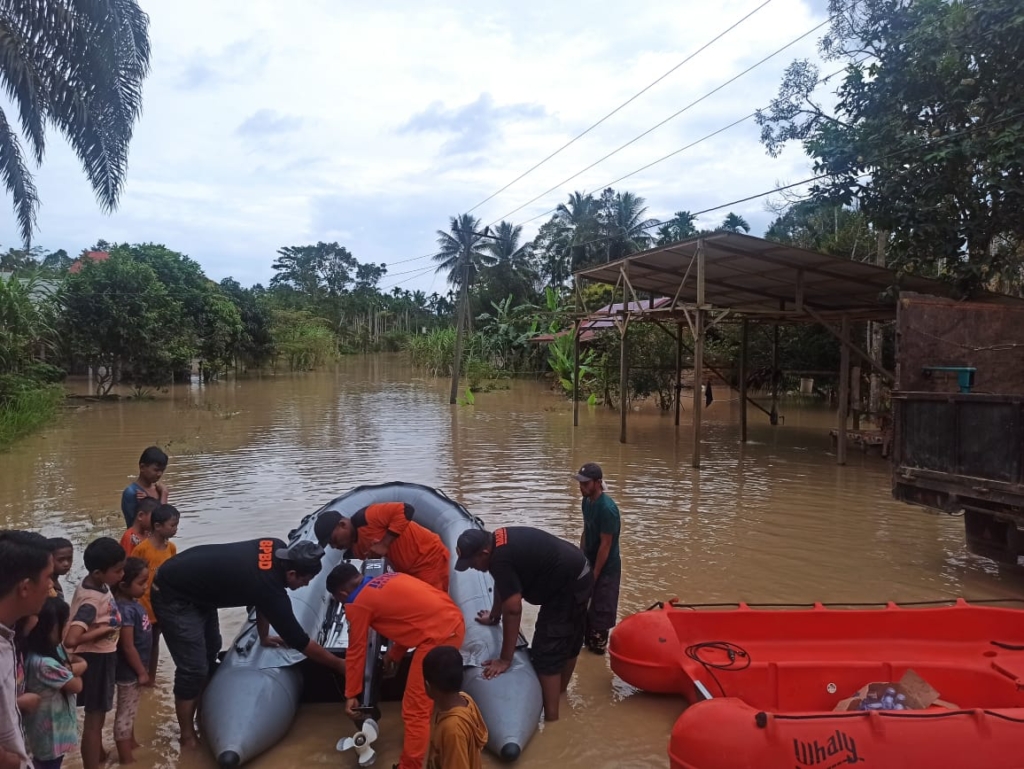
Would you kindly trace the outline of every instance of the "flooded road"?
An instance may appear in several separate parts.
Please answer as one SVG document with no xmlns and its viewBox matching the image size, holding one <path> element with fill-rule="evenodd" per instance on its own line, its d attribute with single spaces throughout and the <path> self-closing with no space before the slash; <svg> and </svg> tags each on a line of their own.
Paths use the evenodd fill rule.
<svg viewBox="0 0 1024 769">
<path fill-rule="evenodd" d="M 120 492 L 134 476 L 139 453 L 147 444 L 161 444 L 172 458 L 165 480 L 182 515 L 178 547 L 266 535 L 284 536 L 302 516 L 358 484 L 402 480 L 435 486 L 460 501 L 490 526 L 518 523 L 539 526 L 575 542 L 580 532 L 579 494 L 569 474 L 585 461 L 598 461 L 623 516 L 621 616 L 675 595 L 685 602 L 847 602 L 1024 596 L 1024 582 L 965 552 L 961 519 L 935 515 L 891 501 L 887 464 L 851 450 L 849 466 L 838 468 L 828 450 L 833 416 L 822 409 L 784 407 L 785 425 L 773 429 L 752 409 L 749 445 L 738 445 L 738 403 L 723 391 L 707 412 L 702 470 L 690 469 L 690 426 L 674 427 L 671 416 L 650 408 L 630 415 L 629 445 L 618 444 L 618 413 L 582 405 L 580 427 L 573 431 L 571 405 L 536 382 L 514 382 L 510 390 L 479 394 L 474 406 L 448 406 L 446 382 L 423 379 L 396 356 L 346 358 L 334 372 L 178 388 L 152 402 L 95 404 L 71 412 L 57 424 L 0 455 L 0 526 L 68 536 L 78 547 L 71 583 L 82 578 L 81 547 L 97 535 L 121 535 Z M 517 764 L 522 767 L 667 766 L 666 748 L 671 726 L 681 711 L 681 699 L 642 695 L 612 677 L 607 662 L 584 651 L 560 721 L 542 728 Z M 352 729 L 337 705 L 304 706 L 287 741 L 250 766 L 355 766 L 355 758 L 334 753 L 334 742 Z M 137 728 L 139 767 L 213 767 L 205 753 L 179 759 L 174 730 L 169 664 L 164 650 L 156 692 L 147 692 Z M 401 741 L 397 704 L 386 706 L 379 767 L 397 762 Z M 225 643 L 241 622 L 240 611 L 223 618 Z"/>
</svg>

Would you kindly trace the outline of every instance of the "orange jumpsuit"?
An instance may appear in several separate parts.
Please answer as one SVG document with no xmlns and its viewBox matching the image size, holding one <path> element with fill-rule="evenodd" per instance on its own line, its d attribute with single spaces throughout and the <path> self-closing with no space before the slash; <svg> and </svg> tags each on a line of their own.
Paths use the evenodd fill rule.
<svg viewBox="0 0 1024 769">
<path fill-rule="evenodd" d="M 450 554 L 438 536 L 422 526 L 406 518 L 404 503 L 381 503 L 368 506 L 365 511 L 366 524 L 357 528 L 358 535 L 351 547 L 354 557 L 363 560 L 369 555 L 370 547 L 390 532 L 397 537 L 389 547 L 387 556 L 396 570 L 414 576 L 444 592 L 448 592 L 450 573 Z"/>
<path fill-rule="evenodd" d="M 433 705 L 425 690 L 422 666 L 424 655 L 438 645 L 450 645 L 460 649 L 464 638 L 465 628 L 462 612 L 448 595 L 412 576 L 390 571 L 365 583 L 349 599 L 344 609 L 349 623 L 349 644 L 346 656 L 345 694 L 347 698 L 357 697 L 362 689 L 368 634 L 370 627 L 393 642 L 387 655 L 396 662 L 400 661 L 408 649 L 415 646 L 402 703 L 402 715 L 405 731 L 399 769 L 421 769 L 428 749 Z"/>
</svg>

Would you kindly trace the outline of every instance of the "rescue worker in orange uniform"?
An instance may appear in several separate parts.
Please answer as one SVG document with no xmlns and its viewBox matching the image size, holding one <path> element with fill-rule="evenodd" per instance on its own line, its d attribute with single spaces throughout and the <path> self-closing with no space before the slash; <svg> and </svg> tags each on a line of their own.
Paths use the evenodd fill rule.
<svg viewBox="0 0 1024 769">
<path fill-rule="evenodd" d="M 345 661 L 346 669 L 345 683 L 346 713 L 356 719 L 362 687 L 368 635 L 370 627 L 393 642 L 385 658 L 385 675 L 393 674 L 408 649 L 415 647 L 402 702 L 402 718 L 405 728 L 403 747 L 398 769 L 422 769 L 429 745 L 433 703 L 426 692 L 423 675 L 423 659 L 430 650 L 441 645 L 461 647 L 466 632 L 462 612 L 447 594 L 407 574 L 391 572 L 375 577 L 364 577 L 352 563 L 341 563 L 328 576 L 325 586 L 333 598 L 343 604 L 349 624 L 349 643 Z"/>
<path fill-rule="evenodd" d="M 410 504 L 397 502 L 373 504 L 356 512 L 349 518 L 336 511 L 328 511 L 320 514 L 314 526 L 315 535 L 323 548 L 328 544 L 337 549 L 351 551 L 353 558 L 364 560 L 369 557 L 387 557 L 396 571 L 411 575 L 444 592 L 448 592 L 451 568 L 449 551 L 437 535 L 413 521 L 414 509 Z"/>
</svg>

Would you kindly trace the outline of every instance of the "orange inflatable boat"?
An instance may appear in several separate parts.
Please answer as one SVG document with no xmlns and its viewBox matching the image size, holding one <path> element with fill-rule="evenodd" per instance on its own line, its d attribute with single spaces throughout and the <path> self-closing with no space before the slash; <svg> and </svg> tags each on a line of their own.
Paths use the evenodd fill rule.
<svg viewBox="0 0 1024 769">
<path fill-rule="evenodd" d="M 1024 766 L 1024 611 L 961 602 L 925 608 L 894 605 L 868 609 L 831 609 L 819 604 L 801 609 L 757 608 L 745 604 L 710 607 L 660 604 L 623 620 L 612 633 L 609 650 L 612 669 L 621 679 L 645 691 L 682 694 L 689 704 L 672 729 L 669 752 L 672 769 L 834 769 L 854 765 L 869 769 L 1019 769 Z M 873 682 L 898 682 L 911 670 L 939 693 L 916 708 L 895 705 L 891 697 L 881 709 L 835 711 L 837 707 L 858 707 L 861 699 L 849 700 Z"/>
</svg>

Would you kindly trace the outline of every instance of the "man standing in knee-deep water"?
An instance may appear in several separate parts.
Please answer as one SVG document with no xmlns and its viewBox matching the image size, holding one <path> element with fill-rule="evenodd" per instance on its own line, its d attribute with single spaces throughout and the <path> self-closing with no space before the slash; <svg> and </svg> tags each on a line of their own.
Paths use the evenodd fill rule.
<svg viewBox="0 0 1024 769">
<path fill-rule="evenodd" d="M 196 746 L 195 717 L 200 696 L 221 646 L 217 609 L 222 608 L 255 606 L 259 639 L 264 646 L 288 646 L 299 651 L 312 660 L 342 675 L 345 669 L 344 663 L 313 641 L 295 618 L 288 592 L 306 586 L 322 569 L 323 549 L 311 541 L 300 540 L 289 546 L 275 537 L 231 543 L 204 545 L 191 548 L 167 560 L 158 571 L 151 589 L 151 602 L 168 649 L 175 663 L 174 695 L 183 748 Z M 270 625 L 280 634 L 280 638 L 269 635 Z"/>
<path fill-rule="evenodd" d="M 586 618 L 585 644 L 590 652 L 603 655 L 607 648 L 609 632 L 616 623 L 621 567 L 619 544 L 620 528 L 620 515 L 616 503 L 604 492 L 603 473 L 601 467 L 595 463 L 585 463 L 574 476 L 579 483 L 582 500 L 582 512 L 584 523 L 580 546 L 594 574 L 594 588 Z"/>
<path fill-rule="evenodd" d="M 490 573 L 494 580 L 494 604 L 490 611 L 482 610 L 475 619 L 484 624 L 503 624 L 503 639 L 500 657 L 485 662 L 484 677 L 492 678 L 508 670 L 513 658 L 520 629 L 523 601 L 540 606 L 530 650 L 531 660 L 541 684 L 545 721 L 558 720 L 560 694 L 566 690 L 582 646 L 587 605 L 593 585 L 591 570 L 583 553 L 575 546 L 545 531 L 529 527 L 505 527 L 490 533 L 481 529 L 468 529 L 458 537 L 456 570 L 463 571 L 469 568 Z"/>
</svg>

